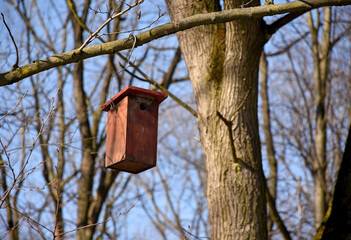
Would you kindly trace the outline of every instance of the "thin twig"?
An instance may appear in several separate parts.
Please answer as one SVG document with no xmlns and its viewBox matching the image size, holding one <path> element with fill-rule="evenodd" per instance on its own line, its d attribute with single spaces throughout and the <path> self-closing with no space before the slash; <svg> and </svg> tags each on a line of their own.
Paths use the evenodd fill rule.
<svg viewBox="0 0 351 240">
<path fill-rule="evenodd" d="M 126 69 L 124 70 L 132 76 L 142 81 L 146 81 L 146 82 L 150 83 L 163 92 L 167 94 L 175 101 L 180 105 L 190 112 L 196 119 L 198 117 L 197 112 L 188 105 L 181 100 L 173 94 L 160 84 L 149 77 L 148 78 L 147 74 L 142 71 L 139 67 L 132 63 L 129 63 L 131 67 L 132 67 L 137 71 L 144 77 L 142 78 L 135 75 L 135 74 L 131 72 Z M 124 61 L 126 62 L 129 60 L 128 59 L 118 52 L 115 53 Z"/>
<path fill-rule="evenodd" d="M 115 216 L 110 217 L 103 221 L 95 223 L 90 224 L 85 226 L 79 227 L 78 228 L 67 231 L 56 236 L 61 236 L 69 233 L 77 231 L 81 229 L 89 228 L 95 226 L 105 223 L 107 223 L 106 222 L 119 217 L 128 213 L 136 204 L 139 200 L 139 198 L 137 198 L 137 199 L 126 211 L 122 212 Z"/>
<path fill-rule="evenodd" d="M 173 94 L 160 84 L 155 81 L 147 76 L 144 72 L 140 70 L 137 66 L 132 63 L 131 62 L 131 66 L 137 70 L 143 77 L 143 78 L 137 76 L 133 73 L 126 69 L 124 70 L 132 76 L 142 81 L 147 82 L 153 85 L 157 88 L 161 90 L 163 92 L 167 94 L 175 101 L 180 105 L 190 112 L 193 116 L 197 118 L 197 112 L 188 105 L 181 100 Z"/>
<path fill-rule="evenodd" d="M 143 3 L 144 0 L 139 0 L 141 1 L 136 1 L 134 4 L 130 5 L 127 4 L 128 7 L 122 11 L 108 18 L 94 33 L 90 35 L 78 50 L 80 52 L 81 52 L 83 48 L 87 46 L 107 24 L 116 18 L 122 15 L 127 12 L 134 7 L 138 6 L 139 4 Z"/>
<path fill-rule="evenodd" d="M 0 234 L 0 239 L 6 239 L 5 236 L 9 234 L 10 234 L 10 232 L 17 228 L 24 220 L 24 218 L 20 218 L 13 227 L 9 228 L 8 227 L 8 231 L 1 235 Z"/>
<path fill-rule="evenodd" d="M 25 162 L 21 168 L 16 177 L 10 164 L 10 160 L 9 156 L 6 152 L 5 153 L 8 159 L 8 163 L 12 171 L 13 171 L 14 177 L 12 185 L 7 189 L 1 197 L 0 200 L 0 209 L 7 197 L 15 186 L 19 180 L 21 176 L 23 176 L 27 173 L 29 173 L 35 170 L 35 168 L 26 172 L 25 169 L 28 164 L 35 147 L 37 142 L 38 142 L 40 136 L 45 132 L 44 129 L 48 120 L 49 120 L 53 113 L 55 108 L 54 103 L 59 91 L 60 90 L 58 90 L 55 97 L 52 98 L 52 101 L 50 109 L 46 118 L 42 121 L 42 125 L 35 139 L 34 139 Z M 4 149 L 4 152 L 6 149 L 4 146 L 1 141 L 0 142 Z"/>
<path fill-rule="evenodd" d="M 96 37 L 99 37 L 107 35 L 107 36 L 110 35 L 116 34 L 129 33 L 138 31 L 142 31 L 149 28 L 156 23 L 159 19 L 167 14 L 167 10 L 163 12 L 162 13 L 160 9 L 159 8 L 159 13 L 157 18 L 154 20 L 148 25 L 144 27 L 140 28 L 133 29 L 124 31 L 115 32 L 103 33 Z"/>
<path fill-rule="evenodd" d="M 7 24 L 5 20 L 4 14 L 2 12 L 1 14 L 2 18 L 5 25 L 8 31 L 14 45 L 16 50 L 16 61 L 12 68 L 12 70 L 14 70 L 18 68 L 19 66 L 18 67 L 19 59 L 19 55 L 17 46 L 12 34 L 10 29 Z"/>
<path fill-rule="evenodd" d="M 191 233 L 190 230 L 190 226 L 188 226 L 188 229 L 186 229 L 182 227 L 181 227 L 183 231 L 187 232 L 186 233 L 184 237 L 184 239 L 187 239 L 187 235 L 189 235 L 197 239 L 211 239 L 208 237 L 203 237 L 197 236 Z"/>
<path fill-rule="evenodd" d="M 48 228 L 48 227 L 43 224 L 40 224 L 40 223 L 29 216 L 28 213 L 26 213 L 22 212 L 15 208 L 11 206 L 7 206 L 9 207 L 13 210 L 17 212 L 19 214 L 25 219 L 26 219 L 28 224 L 32 226 L 31 227 L 41 235 L 39 232 L 39 230 L 33 227 L 30 223 L 31 222 L 32 222 L 46 230 L 50 232 L 52 232 L 52 230 Z"/>
<path fill-rule="evenodd" d="M 24 98 L 27 94 L 28 93 L 28 89 L 22 97 L 20 97 L 20 98 L 16 105 L 9 111 L 6 111 L 0 119 L 0 121 L 2 120 L 7 116 L 13 112 L 20 104 Z"/>
<path fill-rule="evenodd" d="M 189 235 L 190 231 L 190 225 L 188 225 L 188 229 L 186 230 L 183 228 L 181 229 L 187 232 L 184 234 L 184 236 L 183 240 L 187 240 L 187 236 Z"/>
</svg>

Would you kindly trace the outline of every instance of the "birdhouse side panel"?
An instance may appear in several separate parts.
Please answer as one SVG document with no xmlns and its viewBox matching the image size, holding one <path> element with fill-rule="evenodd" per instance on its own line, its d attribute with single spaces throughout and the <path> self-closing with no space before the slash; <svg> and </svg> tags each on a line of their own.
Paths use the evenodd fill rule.
<svg viewBox="0 0 351 240">
<path fill-rule="evenodd" d="M 148 168 L 154 167 L 156 164 L 157 142 L 158 114 L 158 102 L 153 99 L 134 95 L 129 97 L 130 99 L 128 109 L 128 121 L 127 148 L 126 155 L 128 159 L 139 164 Z"/>
<path fill-rule="evenodd" d="M 128 100 L 129 99 L 125 98 L 118 103 L 116 109 L 111 109 L 108 113 L 107 127 L 106 146 L 106 154 L 105 167 L 113 167 L 113 165 L 125 159 L 126 151 L 127 124 L 127 114 Z"/>
</svg>

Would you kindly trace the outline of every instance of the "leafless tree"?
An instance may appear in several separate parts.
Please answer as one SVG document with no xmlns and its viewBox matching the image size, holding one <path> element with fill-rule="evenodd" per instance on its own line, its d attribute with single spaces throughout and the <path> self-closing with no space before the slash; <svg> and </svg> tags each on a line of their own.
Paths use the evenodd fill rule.
<svg viewBox="0 0 351 240">
<path fill-rule="evenodd" d="M 265 116 L 267 105 L 263 92 L 262 106 L 262 113 L 264 120 L 263 128 L 265 132 L 265 141 L 270 171 L 269 182 L 275 179 L 274 175 L 279 172 L 278 176 L 280 188 L 277 198 L 288 228 L 299 239 L 312 237 L 316 228 L 320 225 L 327 210 L 333 189 L 337 169 L 340 163 L 349 122 L 348 114 L 350 106 L 347 99 L 350 92 L 349 84 L 340 73 L 344 63 L 338 66 L 334 62 L 341 57 L 338 48 L 346 39 L 350 26 L 344 21 L 347 17 L 348 8 L 340 9 L 325 8 L 309 14 L 304 18 L 290 25 L 283 35 L 275 38 L 274 42 L 277 49 L 266 54 L 271 64 L 269 73 L 270 79 L 269 95 L 274 99 L 270 101 L 271 114 L 269 122 L 271 126 L 267 126 L 267 120 Z M 275 144 L 272 150 L 273 141 L 266 129 L 270 129 L 274 134 Z M 288 189 L 296 189 L 283 197 L 282 189 L 289 191 Z M 261 81 L 262 92 L 267 88 L 266 82 Z M 273 163 L 278 163 L 280 172 Z M 342 74 L 348 73 L 346 69 Z M 342 88 L 343 94 L 339 95 Z"/>
</svg>

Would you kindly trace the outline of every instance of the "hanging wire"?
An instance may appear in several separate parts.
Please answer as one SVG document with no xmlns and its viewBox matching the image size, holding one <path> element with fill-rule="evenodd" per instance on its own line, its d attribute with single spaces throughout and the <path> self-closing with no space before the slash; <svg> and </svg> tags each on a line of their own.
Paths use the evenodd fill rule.
<svg viewBox="0 0 351 240">
<path fill-rule="evenodd" d="M 135 35 L 131 34 L 130 34 L 129 38 L 133 37 L 134 39 L 133 45 L 130 52 L 129 53 L 127 58 L 127 62 L 126 66 L 123 67 L 122 70 L 121 69 L 118 73 L 122 72 L 128 68 L 129 66 L 130 68 L 130 59 L 133 53 L 136 43 L 137 39 Z M 135 62 L 136 58 L 137 57 L 134 57 L 134 61 L 132 62 Z"/>
<path fill-rule="evenodd" d="M 134 39 L 132 47 L 129 53 L 127 58 L 127 62 L 126 66 L 122 67 L 122 71 L 121 69 L 117 74 L 118 74 L 126 70 L 127 68 L 131 66 L 131 64 L 130 60 L 132 56 L 136 43 L 137 39 L 135 35 L 131 34 L 130 34 L 129 38 L 131 38 L 133 37 Z M 110 104 L 110 108 L 111 110 L 115 110 L 117 109 L 117 105 L 115 105 L 112 99 L 111 94 L 112 89 L 114 89 L 114 81 L 112 81 L 112 85 L 109 92 Z M 135 62 L 136 58 L 135 56 L 133 62 Z M 117 79 L 117 76 L 116 77 Z"/>
</svg>

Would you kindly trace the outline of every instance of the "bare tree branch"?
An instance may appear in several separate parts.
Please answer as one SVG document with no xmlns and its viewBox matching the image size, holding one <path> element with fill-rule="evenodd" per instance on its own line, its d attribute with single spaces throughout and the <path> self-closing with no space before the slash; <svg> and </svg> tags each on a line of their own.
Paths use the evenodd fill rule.
<svg viewBox="0 0 351 240">
<path fill-rule="evenodd" d="M 271 24 L 267 26 L 267 30 L 266 31 L 268 40 L 275 32 L 276 32 L 282 27 L 288 23 L 292 21 L 302 15 L 308 11 L 310 10 L 308 9 L 305 10 L 300 12 L 298 12 L 290 13 L 282 17 Z"/>
<path fill-rule="evenodd" d="M 86 47 L 96 36 L 97 38 L 98 33 L 109 23 L 113 20 L 124 14 L 133 8 L 137 6 L 142 3 L 143 3 L 144 0 L 139 0 L 141 1 L 137 1 L 132 5 L 128 5 L 128 7 L 122 11 L 115 14 L 107 19 L 95 32 L 91 34 L 91 36 L 86 39 L 86 40 L 78 50 L 78 51 L 82 51 L 84 47 Z"/>
<path fill-rule="evenodd" d="M 131 72 L 126 69 L 124 70 L 128 73 L 139 80 L 147 82 L 153 85 L 157 88 L 161 90 L 163 92 L 167 94 L 176 102 L 187 110 L 196 118 L 198 117 L 197 112 L 188 105 L 181 100 L 173 94 L 160 84 L 155 81 L 147 76 L 144 72 L 141 71 L 138 67 L 131 63 L 131 66 L 135 68 L 144 78 L 141 78 L 137 76 Z"/>
<path fill-rule="evenodd" d="M 3 194 L 0 198 L 0 207 L 1 207 L 10 193 L 15 187 L 18 182 L 21 178 L 22 176 L 26 176 L 35 170 L 36 166 L 31 169 L 25 172 L 25 168 L 28 164 L 33 152 L 36 145 L 38 141 L 40 136 L 45 133 L 44 129 L 46 125 L 46 124 L 52 115 L 54 111 L 55 107 L 54 103 L 57 96 L 58 92 L 57 92 L 55 97 L 52 98 L 51 106 L 49 111 L 45 119 L 42 120 L 42 124 L 36 138 L 34 138 L 28 155 L 24 164 L 21 168 L 16 177 L 16 175 L 11 166 L 11 170 L 13 175 L 13 182 L 11 186 L 6 190 L 5 190 Z M 9 155 L 6 151 L 6 149 L 0 138 L 0 143 L 4 150 L 5 154 L 8 159 L 8 163 L 10 163 L 10 159 Z"/>
<path fill-rule="evenodd" d="M 299 42 L 304 39 L 308 34 L 309 36 L 309 32 L 307 32 L 305 33 L 295 40 L 294 40 L 283 48 L 278 50 L 278 51 L 270 53 L 266 53 L 264 54 L 268 57 L 271 57 L 279 55 L 285 53 Z"/>
<path fill-rule="evenodd" d="M 267 5 L 255 7 L 234 9 L 195 15 L 177 21 L 177 23 L 169 23 L 162 25 L 141 33 L 135 36 L 137 40 L 135 46 L 140 46 L 153 40 L 198 26 L 211 24 L 228 22 L 236 20 L 251 19 L 259 19 L 265 16 L 271 16 L 279 14 L 292 13 L 297 13 L 310 10 L 316 8 L 327 6 L 341 6 L 351 4 L 351 0 L 320 0 L 316 1 L 310 0 L 304 1 L 296 1 L 288 3 L 273 5 Z M 134 38 L 125 38 L 119 40 L 87 47 L 82 52 L 77 49 L 65 53 L 57 54 L 45 59 L 35 61 L 32 63 L 4 73 L 0 73 L 0 86 L 9 85 L 17 82 L 29 76 L 60 66 L 76 62 L 97 56 L 114 53 L 127 49 L 132 48 L 134 42 Z"/>
<path fill-rule="evenodd" d="M 23 96 L 21 96 L 19 100 L 15 106 L 9 111 L 4 111 L 6 112 L 1 114 L 0 112 L 0 115 L 4 115 L 0 118 L 0 121 L 4 119 L 7 116 L 11 114 L 12 114 L 21 103 L 23 99 L 24 99 L 28 92 L 28 89 Z"/>
<path fill-rule="evenodd" d="M 18 68 L 19 59 L 18 48 L 12 34 L 10 29 L 7 24 L 5 20 L 5 18 L 2 12 L 1 14 L 3 21 L 3 22 L 6 27 L 8 31 L 12 41 L 15 47 L 16 53 L 16 61 L 12 68 L 12 70 L 16 70 L 14 69 Z"/>
<path fill-rule="evenodd" d="M 108 218 L 100 222 L 93 223 L 85 226 L 79 227 L 75 229 L 69 230 L 61 234 L 62 235 L 63 235 L 80 230 L 81 229 L 89 228 L 95 226 L 99 225 L 111 220 L 119 217 L 128 213 L 136 204 L 139 200 L 139 197 L 128 209 L 123 212 L 121 212 L 118 214 L 114 216 Z"/>
</svg>

